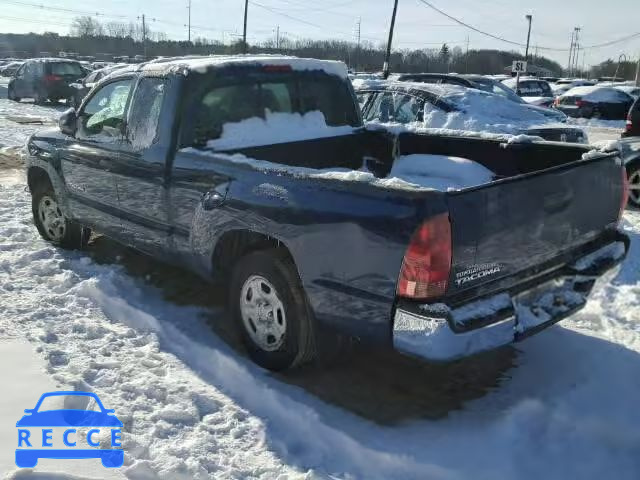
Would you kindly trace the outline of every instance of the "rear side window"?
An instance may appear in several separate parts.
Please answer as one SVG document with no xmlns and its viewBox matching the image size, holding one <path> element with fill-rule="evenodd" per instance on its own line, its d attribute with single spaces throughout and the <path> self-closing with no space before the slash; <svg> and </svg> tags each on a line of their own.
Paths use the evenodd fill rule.
<svg viewBox="0 0 640 480">
<path fill-rule="evenodd" d="M 49 64 L 50 73 L 53 75 L 77 75 L 79 76 L 84 74 L 84 72 L 79 64 L 70 62 L 53 62 Z"/>
<path fill-rule="evenodd" d="M 157 130 L 166 87 L 166 79 L 158 78 L 142 78 L 139 82 L 136 88 L 129 111 L 129 115 L 127 125 L 127 139 L 135 150 L 141 150 L 152 145 L 157 135 Z"/>
<path fill-rule="evenodd" d="M 193 139 L 186 144 L 203 145 L 209 140 L 218 139 L 222 134 L 224 125 L 228 123 L 237 123 L 250 118 L 265 118 L 267 113 L 293 113 L 304 114 L 314 111 L 321 111 L 328 126 L 359 126 L 360 120 L 348 87 L 341 80 L 330 77 L 320 78 L 299 76 L 289 77 L 285 76 L 272 80 L 267 78 L 261 81 L 223 86 L 215 86 L 205 89 L 204 93 L 197 97 L 193 110 Z"/>
</svg>

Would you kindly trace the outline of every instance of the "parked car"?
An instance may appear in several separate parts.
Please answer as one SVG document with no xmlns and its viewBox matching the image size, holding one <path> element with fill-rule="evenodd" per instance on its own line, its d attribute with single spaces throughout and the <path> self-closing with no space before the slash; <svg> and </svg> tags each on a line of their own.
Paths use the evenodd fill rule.
<svg viewBox="0 0 640 480">
<path fill-rule="evenodd" d="M 10 77 L 14 76 L 18 69 L 22 66 L 24 62 L 11 62 L 0 68 L 0 74 L 5 77 Z"/>
<path fill-rule="evenodd" d="M 8 84 L 8 99 L 18 101 L 24 98 L 33 98 L 36 104 L 42 104 L 48 100 L 55 103 L 68 97 L 71 91 L 70 84 L 85 76 L 86 74 L 79 62 L 72 60 L 52 59 L 37 59 L 27 60 L 17 71 L 15 75 Z"/>
<path fill-rule="evenodd" d="M 98 81 L 115 71 L 119 69 L 130 67 L 127 65 L 114 65 L 109 67 L 103 68 L 92 72 L 84 78 L 76 82 L 69 84 L 70 92 L 67 98 L 67 104 L 74 108 L 78 108 L 82 100 Z"/>
<path fill-rule="evenodd" d="M 579 118 L 597 118 L 611 120 L 625 120 L 634 100 L 630 95 L 614 87 L 586 86 L 582 87 L 575 87 L 555 99 L 554 107 L 569 116 Z"/>
<path fill-rule="evenodd" d="M 597 278 L 625 258 L 630 239 L 617 228 L 625 202 L 626 175 L 616 155 L 593 152 L 586 146 L 545 142 L 507 143 L 499 140 L 365 130 L 344 63 L 273 56 L 228 56 L 150 64 L 109 76 L 94 87 L 78 112 L 71 109 L 60 117 L 59 130 L 39 131 L 28 140 L 26 166 L 35 224 L 42 237 L 60 247 L 82 248 L 92 229 L 163 260 L 185 266 L 228 289 L 230 316 L 254 361 L 269 369 L 285 369 L 307 362 L 333 342 L 335 331 L 417 356 L 439 361 L 462 357 L 528 337 L 582 308 Z M 405 171 L 415 178 L 452 175 L 461 168 L 481 170 L 482 175 L 457 188 L 428 188 L 391 177 Z M 446 166 L 439 174 L 431 164 Z"/>
<path fill-rule="evenodd" d="M 596 84 L 596 82 L 591 80 L 581 79 L 562 78 L 553 83 L 552 90 L 555 96 L 558 96 L 563 94 L 569 90 L 575 87 L 582 86 L 592 86 Z"/>
<path fill-rule="evenodd" d="M 550 107 L 553 103 L 555 96 L 548 82 L 535 77 L 521 77 L 519 81 L 515 78 L 503 80 L 502 83 L 514 91 L 528 103 L 540 106 Z"/>
<path fill-rule="evenodd" d="M 622 137 L 640 137 L 640 100 L 636 99 L 629 111 L 627 116 L 625 129 L 623 133 L 622 132 Z"/>
<path fill-rule="evenodd" d="M 500 81 L 494 78 L 486 76 L 473 74 L 445 74 L 423 73 L 421 74 L 402 74 L 393 76 L 392 79 L 400 81 L 419 83 L 449 84 L 462 86 L 468 88 L 474 88 L 498 95 L 518 104 L 526 105 L 530 109 L 547 117 L 557 122 L 566 122 L 567 116 L 556 110 L 547 107 L 551 105 L 538 105 L 526 102 L 510 88 Z"/>
<path fill-rule="evenodd" d="M 501 96 L 475 89 L 468 89 L 454 85 L 393 82 L 381 83 L 356 89 L 365 120 L 385 123 L 392 122 L 405 124 L 417 122 L 428 128 L 441 128 L 482 132 L 504 133 L 516 135 L 523 134 L 542 137 L 547 140 L 582 143 L 587 143 L 587 136 L 582 128 L 563 124 L 550 119 L 538 110 L 532 110 L 525 105 L 516 104 Z"/>
<path fill-rule="evenodd" d="M 619 151 L 627 172 L 629 187 L 629 205 L 637 209 L 640 208 L 640 136 L 626 136 L 616 146 Z"/>
<path fill-rule="evenodd" d="M 636 100 L 640 97 L 640 87 L 631 85 L 618 85 L 614 87 L 626 93 L 632 97 Z"/>
</svg>

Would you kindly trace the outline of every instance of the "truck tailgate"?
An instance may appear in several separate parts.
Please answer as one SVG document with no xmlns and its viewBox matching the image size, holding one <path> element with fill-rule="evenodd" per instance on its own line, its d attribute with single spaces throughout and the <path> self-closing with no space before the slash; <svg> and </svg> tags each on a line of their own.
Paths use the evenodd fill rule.
<svg viewBox="0 0 640 480">
<path fill-rule="evenodd" d="M 448 194 L 448 203 L 452 228 L 452 269 L 447 295 L 459 294 L 504 277 L 508 277 L 534 266 L 541 265 L 564 252 L 595 238 L 609 226 L 617 222 L 623 187 L 623 176 L 620 161 L 614 154 L 601 156 L 500 181 L 487 185 Z"/>
</svg>

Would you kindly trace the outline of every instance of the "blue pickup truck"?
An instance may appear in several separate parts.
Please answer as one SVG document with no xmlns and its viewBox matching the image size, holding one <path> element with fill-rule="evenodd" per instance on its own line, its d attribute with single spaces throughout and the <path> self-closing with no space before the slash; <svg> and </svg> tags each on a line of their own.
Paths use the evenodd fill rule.
<svg viewBox="0 0 640 480">
<path fill-rule="evenodd" d="M 272 56 L 233 56 L 160 60 L 106 77 L 92 89 L 77 111 L 69 110 L 61 117 L 58 129 L 36 133 L 28 141 L 27 171 L 35 224 L 43 238 L 64 248 L 83 248 L 93 230 L 164 261 L 183 266 L 228 288 L 230 315 L 254 361 L 267 368 L 281 371 L 313 360 L 321 347 L 339 336 L 353 337 L 434 361 L 448 361 L 523 339 L 582 309 L 596 280 L 625 258 L 630 240 L 617 229 L 626 203 L 626 176 L 617 153 L 588 153 L 589 147 L 548 142 L 511 143 L 498 139 L 431 135 L 364 128 L 358 104 L 343 63 Z M 461 158 L 491 172 L 489 180 L 456 188 L 435 188 L 389 178 L 399 159 L 422 154 L 426 171 L 432 158 Z"/>
</svg>

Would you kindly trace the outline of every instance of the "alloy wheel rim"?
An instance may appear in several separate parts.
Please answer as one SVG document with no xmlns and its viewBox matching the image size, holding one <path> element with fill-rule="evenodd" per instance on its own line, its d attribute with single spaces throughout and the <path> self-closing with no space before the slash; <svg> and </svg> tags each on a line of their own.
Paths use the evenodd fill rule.
<svg viewBox="0 0 640 480">
<path fill-rule="evenodd" d="M 246 280 L 241 290 L 240 307 L 240 312 L 245 329 L 254 343 L 264 351 L 271 352 L 280 349 L 285 340 L 286 328 L 286 318 L 284 306 L 274 286 L 265 278 L 259 275 L 253 275 Z"/>
<path fill-rule="evenodd" d="M 66 230 L 66 219 L 61 210 L 56 200 L 49 196 L 44 195 L 40 200 L 38 207 L 38 215 L 44 231 L 50 240 L 56 242 L 60 242 L 64 237 Z"/>
<path fill-rule="evenodd" d="M 632 201 L 636 206 L 640 204 L 640 170 L 636 170 L 631 173 L 628 178 L 629 186 L 629 196 Z"/>
</svg>

